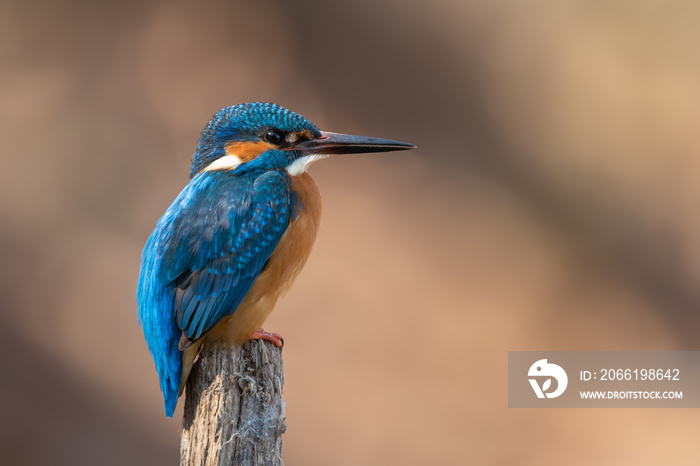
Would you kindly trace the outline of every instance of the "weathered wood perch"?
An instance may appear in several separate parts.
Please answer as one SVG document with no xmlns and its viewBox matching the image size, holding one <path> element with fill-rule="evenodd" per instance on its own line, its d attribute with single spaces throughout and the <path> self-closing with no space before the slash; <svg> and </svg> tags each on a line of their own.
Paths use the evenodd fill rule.
<svg viewBox="0 0 700 466">
<path fill-rule="evenodd" d="M 261 340 L 250 340 L 241 347 L 234 349 L 225 346 L 205 344 L 187 382 L 182 434 L 180 466 L 282 465 L 282 435 L 286 429 L 285 406 L 282 396 L 283 380 L 283 367 L 281 350 L 269 342 Z"/>
</svg>

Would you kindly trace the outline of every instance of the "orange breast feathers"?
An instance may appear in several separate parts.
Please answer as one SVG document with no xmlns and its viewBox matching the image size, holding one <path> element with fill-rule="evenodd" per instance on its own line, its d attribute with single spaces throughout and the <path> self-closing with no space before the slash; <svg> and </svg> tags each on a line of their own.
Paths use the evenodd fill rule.
<svg viewBox="0 0 700 466">
<path fill-rule="evenodd" d="M 307 174 L 292 177 L 291 190 L 298 198 L 302 207 L 297 211 L 296 218 L 292 220 L 269 259 L 266 267 L 260 274 L 244 300 L 221 330 L 214 334 L 238 344 L 244 343 L 252 333 L 260 328 L 280 297 L 284 295 L 291 287 L 307 261 L 317 237 L 321 214 L 321 205 L 320 194 L 314 180 Z M 216 326 L 211 333 L 217 331 Z"/>
<path fill-rule="evenodd" d="M 186 381 L 199 348 L 204 341 L 223 341 L 228 344 L 239 345 L 244 344 L 254 332 L 260 329 L 280 297 L 289 290 L 300 273 L 310 254 L 317 237 L 321 214 L 321 199 L 317 185 L 307 173 L 292 177 L 291 190 L 300 202 L 301 206 L 274 250 L 265 268 L 260 274 L 244 299 L 233 314 L 224 318 L 204 336 L 183 351 L 183 362 L 182 385 Z"/>
</svg>

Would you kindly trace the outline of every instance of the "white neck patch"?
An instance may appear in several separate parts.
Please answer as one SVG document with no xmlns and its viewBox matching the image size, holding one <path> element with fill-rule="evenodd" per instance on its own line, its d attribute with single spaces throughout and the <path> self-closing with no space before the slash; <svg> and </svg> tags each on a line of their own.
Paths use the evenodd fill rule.
<svg viewBox="0 0 700 466">
<path fill-rule="evenodd" d="M 295 160 L 289 165 L 286 168 L 287 173 L 292 176 L 296 176 L 305 173 L 309 166 L 315 161 L 329 157 L 329 155 L 321 154 L 314 154 L 301 157 Z"/>
<path fill-rule="evenodd" d="M 215 160 L 203 169 L 202 171 L 224 170 L 225 169 L 232 170 L 241 165 L 242 161 L 237 155 L 227 154 Z"/>
</svg>

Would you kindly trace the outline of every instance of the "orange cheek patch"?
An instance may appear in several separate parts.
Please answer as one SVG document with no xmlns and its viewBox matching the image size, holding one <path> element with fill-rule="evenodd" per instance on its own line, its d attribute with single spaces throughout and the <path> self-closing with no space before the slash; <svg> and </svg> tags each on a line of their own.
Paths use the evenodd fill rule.
<svg viewBox="0 0 700 466">
<path fill-rule="evenodd" d="M 304 130 L 302 131 L 297 133 L 298 137 L 297 136 L 297 140 L 310 140 L 315 138 L 311 131 L 309 130 Z"/>
<path fill-rule="evenodd" d="M 243 164 L 254 159 L 267 150 L 273 149 L 276 147 L 264 141 L 246 141 L 244 142 L 235 142 L 229 143 L 226 147 L 226 154 L 238 157 Z"/>
</svg>

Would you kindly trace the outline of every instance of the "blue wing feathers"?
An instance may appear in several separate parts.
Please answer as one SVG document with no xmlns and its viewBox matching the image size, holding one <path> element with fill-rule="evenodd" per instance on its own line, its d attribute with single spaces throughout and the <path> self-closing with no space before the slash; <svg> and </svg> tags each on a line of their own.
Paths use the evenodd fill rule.
<svg viewBox="0 0 700 466">
<path fill-rule="evenodd" d="M 180 334 L 192 339 L 198 339 L 224 317 L 231 314 L 244 298 L 262 270 L 288 225 L 292 209 L 290 205 L 289 178 L 283 170 L 259 174 L 248 174 L 237 176 L 227 172 L 204 172 L 194 177 L 161 218 L 144 248 L 138 293 L 139 317 L 157 368 L 165 401 L 166 414 L 171 416 L 177 400 L 181 375 L 182 354 L 178 348 Z"/>
<path fill-rule="evenodd" d="M 160 386 L 163 393 L 166 415 L 172 418 L 178 396 L 181 373 L 181 365 L 182 355 L 177 347 L 177 341 L 181 332 L 177 326 L 174 319 L 162 309 L 174 309 L 175 304 L 173 291 L 162 284 L 157 276 L 157 264 L 159 259 L 154 252 L 158 247 L 160 239 L 158 226 L 146 244 L 142 257 L 142 266 L 138 284 L 137 299 L 139 303 L 139 320 L 143 328 L 150 351 L 153 356 L 160 382 Z M 173 340 L 176 344 L 172 345 Z"/>
</svg>

